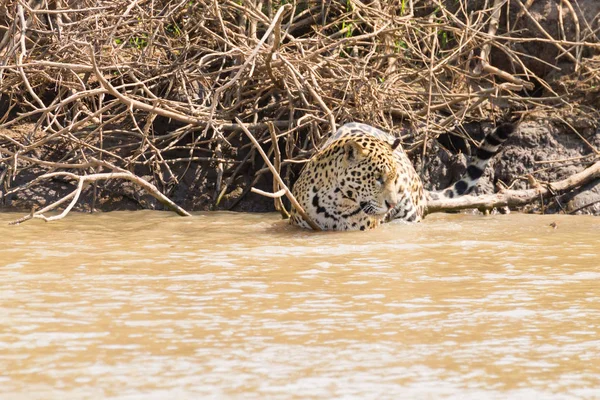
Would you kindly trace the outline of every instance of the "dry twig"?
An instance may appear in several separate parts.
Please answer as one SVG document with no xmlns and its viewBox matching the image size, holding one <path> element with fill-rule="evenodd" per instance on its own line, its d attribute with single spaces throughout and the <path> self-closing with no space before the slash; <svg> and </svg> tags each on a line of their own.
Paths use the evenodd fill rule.
<svg viewBox="0 0 600 400">
<path fill-rule="evenodd" d="M 18 195 L 33 184 L 44 185 L 49 174 L 73 174 L 82 178 L 106 173 L 91 160 L 102 160 L 151 184 L 164 195 L 193 189 L 180 187 L 202 178 L 218 203 L 228 191 L 234 192 L 236 179 L 245 174 L 243 193 L 249 192 L 250 182 L 265 171 L 249 139 L 239 131 L 249 132 L 260 143 L 272 143 L 279 177 L 283 176 L 288 187 L 301 164 L 340 123 L 357 120 L 392 130 L 399 117 L 420 129 L 412 132 L 407 147 L 424 147 L 440 134 L 467 121 L 493 120 L 502 112 L 496 105 L 503 102 L 516 111 L 539 110 L 556 113 L 556 104 L 572 107 L 585 99 L 592 87 L 600 84 L 593 54 L 600 50 L 592 24 L 576 14 L 570 0 L 561 0 L 572 16 L 576 31 L 574 41 L 553 37 L 538 23 L 536 32 L 502 32 L 499 23 L 501 12 L 514 3 L 524 17 L 533 19 L 528 9 L 532 2 L 494 0 L 490 9 L 473 9 L 472 2 L 435 0 L 435 8 L 416 2 L 305 1 L 279 7 L 280 2 L 195 0 L 189 1 L 64 0 L 59 2 L 35 0 L 4 0 L 0 24 L 0 186 L 5 197 Z M 555 66 L 534 56 L 514 52 L 515 46 L 532 42 L 551 43 L 569 58 L 583 75 L 557 86 L 532 73 L 527 67 L 529 59 Z M 524 77 L 537 80 L 549 95 L 531 99 L 517 92 L 532 85 Z M 494 66 L 490 54 L 501 51 L 514 63 L 515 69 L 509 72 Z M 481 50 L 479 74 L 473 74 L 468 62 L 469 55 Z M 62 199 L 58 207 L 76 208 L 75 193 Z M 79 184 L 123 177 L 114 174 L 102 179 L 75 178 Z M 214 203 L 192 203 L 193 207 L 210 208 Z M 18 133 L 23 123 L 31 124 L 27 132 Z M 276 153 L 278 142 L 286 152 Z M 281 186 L 275 177 L 273 190 Z"/>
</svg>

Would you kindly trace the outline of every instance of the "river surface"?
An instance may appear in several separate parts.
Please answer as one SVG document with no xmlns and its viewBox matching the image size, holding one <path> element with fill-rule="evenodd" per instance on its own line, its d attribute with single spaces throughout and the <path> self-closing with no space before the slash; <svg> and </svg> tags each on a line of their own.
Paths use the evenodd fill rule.
<svg viewBox="0 0 600 400">
<path fill-rule="evenodd" d="M 168 399 L 229 398 L 260 399 L 317 398 L 397 399 L 401 398 L 522 399 L 600 398 L 600 218 L 577 216 L 538 216 L 514 214 L 498 216 L 432 215 L 419 224 L 392 223 L 370 232 L 314 233 L 289 226 L 276 215 L 212 213 L 183 218 L 164 212 L 118 212 L 92 215 L 71 213 L 65 220 L 49 223 L 36 220 L 15 227 L 6 224 L 21 215 L 0 212 L 0 399 Z"/>
</svg>

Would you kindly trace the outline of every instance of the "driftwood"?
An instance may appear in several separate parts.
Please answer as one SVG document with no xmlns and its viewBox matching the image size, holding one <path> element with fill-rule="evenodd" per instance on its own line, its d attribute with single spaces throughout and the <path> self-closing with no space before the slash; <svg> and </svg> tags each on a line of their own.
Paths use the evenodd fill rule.
<svg viewBox="0 0 600 400">
<path fill-rule="evenodd" d="M 438 212 L 454 211 L 477 208 L 477 209 L 490 210 L 496 207 L 502 207 L 506 206 L 511 207 L 522 206 L 542 198 L 546 198 L 584 185 L 596 179 L 600 179 L 600 160 L 586 169 L 566 179 L 556 182 L 544 184 L 538 184 L 537 188 L 524 190 L 510 190 L 506 189 L 495 194 L 475 196 L 466 196 L 450 199 L 429 200 L 427 206 L 427 214 Z"/>
<path fill-rule="evenodd" d="M 84 188 L 91 183 L 109 179 L 121 179 L 128 180 L 144 188 L 146 191 L 169 209 L 181 216 L 190 216 L 190 214 L 173 202 L 156 188 L 156 186 L 130 172 L 114 166 L 100 160 L 92 160 L 89 162 L 89 166 L 112 168 L 114 172 L 98 173 L 87 175 L 79 175 L 68 172 L 54 172 L 45 174 L 37 178 L 32 184 L 36 184 L 44 180 L 59 177 L 72 179 L 78 182 L 76 189 L 66 196 L 40 210 L 34 210 L 28 215 L 9 223 L 13 225 L 21 223 L 31 219 L 42 219 L 47 222 L 54 221 L 64 218 L 70 212 L 77 202 Z M 71 200 L 69 204 L 60 214 L 48 217 L 44 214 L 56 209 L 69 200 Z"/>
</svg>

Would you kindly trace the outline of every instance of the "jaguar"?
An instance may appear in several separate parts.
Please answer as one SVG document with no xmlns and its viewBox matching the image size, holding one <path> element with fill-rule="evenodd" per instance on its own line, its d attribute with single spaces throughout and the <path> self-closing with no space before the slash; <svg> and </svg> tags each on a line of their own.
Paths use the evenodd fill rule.
<svg viewBox="0 0 600 400">
<path fill-rule="evenodd" d="M 489 161 L 498 151 L 514 130 L 514 125 L 507 123 L 501 124 L 485 137 L 462 177 L 448 188 L 435 192 L 426 191 L 420 178 L 398 139 L 391 134 L 363 123 L 348 123 L 339 128 L 305 165 L 292 189 L 293 194 L 308 216 L 321 230 L 362 230 L 373 229 L 382 223 L 395 219 L 413 222 L 421 221 L 426 214 L 428 198 L 453 198 L 470 193 L 482 175 Z M 289 223 L 306 228 L 311 227 L 296 210 L 292 209 Z"/>
</svg>

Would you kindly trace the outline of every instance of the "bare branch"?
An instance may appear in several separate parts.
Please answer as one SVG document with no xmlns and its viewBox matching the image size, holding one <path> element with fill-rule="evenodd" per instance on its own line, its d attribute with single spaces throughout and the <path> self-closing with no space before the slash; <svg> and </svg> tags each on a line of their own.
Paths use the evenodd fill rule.
<svg viewBox="0 0 600 400">
<path fill-rule="evenodd" d="M 522 190 L 504 190 L 498 193 L 490 195 L 470 196 L 466 196 L 449 199 L 429 200 L 427 206 L 427 214 L 438 212 L 477 208 L 490 210 L 496 207 L 502 207 L 506 206 L 513 207 L 525 205 L 540 198 L 546 198 L 560 192 L 564 192 L 584 185 L 596 179 L 600 179 L 600 162 L 597 162 L 581 172 L 577 173 L 566 179 L 540 186 L 534 189 Z"/>
<path fill-rule="evenodd" d="M 317 231 L 321 231 L 318 225 L 315 224 L 295 198 L 289 189 L 285 184 L 270 161 L 258 142 L 250 132 L 242 125 L 240 120 L 236 118 L 236 120 L 241 127 L 244 132 L 252 142 L 258 151 L 274 177 L 282 188 L 286 196 L 290 201 L 292 205 L 296 210 L 309 225 L 313 230 Z"/>
</svg>

